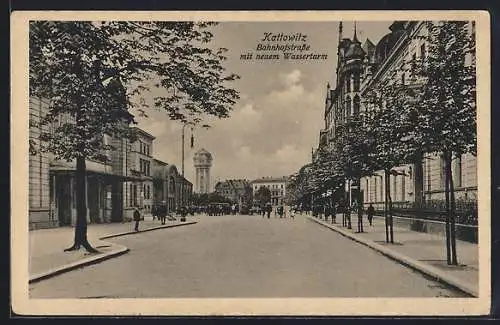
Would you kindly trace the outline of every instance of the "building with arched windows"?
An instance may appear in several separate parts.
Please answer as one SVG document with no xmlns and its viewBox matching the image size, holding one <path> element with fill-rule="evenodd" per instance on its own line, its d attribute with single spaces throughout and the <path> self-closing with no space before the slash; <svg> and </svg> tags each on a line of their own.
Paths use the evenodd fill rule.
<svg viewBox="0 0 500 325">
<path fill-rule="evenodd" d="M 358 38 L 355 24 L 352 39 L 343 37 L 343 23 L 339 22 L 338 58 L 336 70 L 336 86 L 332 89 L 328 83 L 325 99 L 324 129 L 320 131 L 319 147 L 327 146 L 333 143 L 338 135 L 339 127 L 352 116 L 373 110 L 383 109 L 385 105 L 383 97 L 379 101 L 365 100 L 375 95 L 378 85 L 395 84 L 409 85 L 416 82 L 409 72 L 409 64 L 418 60 L 425 60 L 429 46 L 426 36 L 428 32 L 424 21 L 395 21 L 390 25 L 388 33 L 375 44 L 367 38 L 362 45 Z M 389 180 L 391 196 L 394 206 L 401 207 L 434 203 L 444 200 L 444 184 L 443 159 L 436 153 L 424 153 L 421 161 L 395 167 Z M 463 154 L 452 161 L 456 199 L 464 203 L 477 201 L 477 168 L 476 157 L 470 154 Z M 377 209 L 382 209 L 385 200 L 384 173 L 380 171 L 369 177 L 363 177 L 358 184 L 352 182 L 346 185 L 350 202 L 358 191 L 362 191 L 363 200 L 365 205 L 372 203 Z M 475 33 L 474 25 L 469 22 L 469 33 Z M 465 64 L 472 64 L 474 58 L 468 57 Z M 354 186 L 354 190 L 348 186 Z"/>
<path fill-rule="evenodd" d="M 153 159 L 153 187 L 154 189 L 153 206 L 164 205 L 167 207 L 167 213 L 174 213 L 182 206 L 186 206 L 190 204 L 193 189 L 193 185 L 179 173 L 176 166 L 157 159 Z"/>
</svg>

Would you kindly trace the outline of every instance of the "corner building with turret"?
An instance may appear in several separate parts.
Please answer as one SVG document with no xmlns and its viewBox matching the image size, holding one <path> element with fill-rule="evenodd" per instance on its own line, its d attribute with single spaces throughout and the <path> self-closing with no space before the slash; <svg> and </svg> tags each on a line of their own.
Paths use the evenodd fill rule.
<svg viewBox="0 0 500 325">
<path fill-rule="evenodd" d="M 352 39 L 344 37 L 343 24 L 339 22 L 338 58 L 336 70 L 336 85 L 334 89 L 327 84 L 324 115 L 324 129 L 320 131 L 319 147 L 327 146 L 333 143 L 338 135 L 339 126 L 352 116 L 380 108 L 363 100 L 382 83 L 398 83 L 408 85 L 415 81 L 409 76 L 409 65 L 412 60 L 425 60 L 429 46 L 426 39 L 427 31 L 425 21 L 395 21 L 389 26 L 389 31 L 376 45 L 368 38 L 361 42 L 358 38 L 355 24 Z M 392 201 L 394 207 L 408 208 L 416 205 L 421 207 L 437 205 L 444 200 L 444 162 L 437 153 L 424 153 L 422 161 L 396 167 L 396 175 L 391 175 L 389 180 Z M 477 159 L 469 153 L 453 160 L 452 166 L 457 202 L 477 204 Z M 384 173 L 380 171 L 373 176 L 361 178 L 360 183 L 346 183 L 346 196 L 351 203 L 357 192 L 362 190 L 362 197 L 365 206 L 372 204 L 379 210 L 383 210 L 384 200 Z M 469 22 L 469 33 L 475 33 L 474 24 Z M 472 64 L 474 58 L 468 57 L 465 64 Z"/>
</svg>

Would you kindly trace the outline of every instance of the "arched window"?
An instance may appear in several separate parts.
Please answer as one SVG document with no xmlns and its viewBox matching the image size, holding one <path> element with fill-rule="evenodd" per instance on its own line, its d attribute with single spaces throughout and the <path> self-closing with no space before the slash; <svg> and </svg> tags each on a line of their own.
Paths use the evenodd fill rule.
<svg viewBox="0 0 500 325">
<path fill-rule="evenodd" d="M 351 98 L 348 96 L 347 95 L 345 102 L 345 107 L 346 107 L 345 111 L 346 117 L 351 115 Z"/>
<path fill-rule="evenodd" d="M 360 88 L 360 75 L 361 74 L 357 73 L 355 74 L 354 75 L 353 84 L 353 88 L 354 92 L 359 92 Z"/>
<path fill-rule="evenodd" d="M 175 193 L 175 181 L 174 177 L 171 176 L 170 178 L 169 187 L 169 192 L 171 193 Z"/>
<path fill-rule="evenodd" d="M 345 82 L 346 86 L 346 92 L 350 92 L 351 90 L 351 77 L 352 76 L 348 75 L 347 74 Z"/>
<path fill-rule="evenodd" d="M 358 95 L 355 95 L 353 102 L 353 114 L 355 115 L 359 114 L 360 108 L 360 99 Z"/>
</svg>

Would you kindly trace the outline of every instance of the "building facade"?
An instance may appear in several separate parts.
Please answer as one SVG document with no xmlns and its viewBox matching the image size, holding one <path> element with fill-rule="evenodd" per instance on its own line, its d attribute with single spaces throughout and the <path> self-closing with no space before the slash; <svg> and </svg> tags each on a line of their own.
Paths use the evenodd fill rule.
<svg viewBox="0 0 500 325">
<path fill-rule="evenodd" d="M 179 173 L 175 165 L 169 164 L 157 159 L 153 159 L 152 171 L 153 175 L 153 188 L 154 195 L 152 203 L 153 206 L 164 205 L 167 207 L 167 213 L 174 213 L 182 206 L 186 206 L 190 205 L 193 191 L 193 185 Z"/>
<path fill-rule="evenodd" d="M 71 116 L 59 116 L 51 124 L 40 127 L 39 123 L 42 117 L 49 112 L 48 101 L 40 98 L 30 97 L 29 104 L 30 123 L 29 134 L 32 150 L 29 157 L 29 224 L 32 229 L 74 225 L 76 221 L 76 184 L 75 179 L 76 165 L 75 161 L 69 161 L 58 160 L 52 153 L 41 150 L 44 144 L 40 139 L 41 132 L 55 132 L 56 128 L 66 123 L 72 123 Z M 123 172 L 123 167 L 126 148 L 122 144 L 122 140 L 104 135 L 103 140 L 106 145 L 112 145 L 115 150 L 103 150 L 101 160 L 86 159 L 86 188 L 85 195 L 87 210 L 87 222 L 92 223 L 97 223 L 123 220 L 123 199 L 122 184 L 128 180 L 136 180 L 137 178 Z"/>
<path fill-rule="evenodd" d="M 192 183 L 181 177 L 174 165 L 166 165 L 164 175 L 166 189 L 156 195 L 153 174 L 156 163 L 152 156 L 154 136 L 136 127 L 130 129 L 137 135 L 135 141 L 105 135 L 102 140 L 110 149 L 103 150 L 101 160 L 86 159 L 86 189 L 85 194 L 87 210 L 87 223 L 119 222 L 131 219 L 134 207 L 138 206 L 146 214 L 150 213 L 152 206 L 159 201 L 154 199 L 159 197 L 168 202 L 172 210 L 189 203 L 192 191 Z M 29 229 L 48 228 L 62 226 L 73 226 L 76 222 L 76 195 L 75 180 L 76 162 L 58 160 L 52 153 L 42 151 L 41 132 L 53 132 L 55 128 L 65 123 L 72 122 L 70 116 L 61 116 L 50 125 L 39 126 L 39 121 L 49 110 L 48 101 L 31 96 L 29 103 L 29 117 L 30 121 L 29 136 L 30 144 L 29 167 Z"/>
<path fill-rule="evenodd" d="M 253 193 L 253 197 L 255 198 L 255 195 L 260 187 L 265 187 L 269 189 L 271 194 L 271 203 L 273 207 L 279 206 L 285 203 L 286 189 L 287 181 L 287 177 L 262 177 L 251 182 L 251 185 Z"/>
<path fill-rule="evenodd" d="M 195 173 L 195 192 L 201 194 L 211 193 L 210 175 L 210 171 L 212 164 L 213 158 L 210 152 L 202 148 L 195 153 L 193 161 L 194 161 Z"/>
<path fill-rule="evenodd" d="M 218 182 L 215 186 L 215 192 L 219 195 L 223 196 L 228 199 L 232 202 L 241 205 L 249 201 L 252 196 L 252 188 L 248 180 L 242 179 L 238 179 L 234 180 L 227 180 L 222 182 Z"/>
<path fill-rule="evenodd" d="M 123 213 L 126 218 L 131 218 L 135 207 L 139 207 L 146 214 L 151 212 L 154 194 L 153 189 L 152 164 L 153 142 L 155 137 L 141 129 L 136 127 L 131 128 L 135 135 L 135 141 L 132 142 L 124 139 L 126 148 L 123 152 L 126 156 L 125 161 L 126 174 L 135 178 L 135 181 L 128 181 L 123 183 Z"/>
<path fill-rule="evenodd" d="M 394 21 L 387 32 L 376 45 L 367 38 L 362 46 L 357 37 L 355 27 L 352 40 L 343 37 L 342 23 L 339 23 L 339 38 L 336 86 L 334 90 L 327 85 L 324 120 L 325 128 L 320 131 L 319 146 L 328 145 L 335 141 L 338 127 L 351 116 L 376 109 L 383 109 L 383 98 L 379 107 L 374 107 L 375 103 L 362 99 L 371 96 L 381 84 L 392 84 L 397 83 L 407 85 L 419 82 L 409 74 L 409 64 L 417 60 L 425 60 L 429 46 L 426 37 L 427 33 L 426 24 L 421 21 Z M 422 161 L 396 167 L 389 179 L 391 198 L 395 206 L 402 206 L 444 200 L 444 161 L 437 153 L 424 153 Z M 476 158 L 468 153 L 452 161 L 453 174 L 457 200 L 477 200 L 477 167 Z M 373 204 L 377 209 L 382 209 L 385 200 L 384 173 L 380 171 L 373 176 L 361 178 L 360 184 L 350 184 L 362 191 L 364 204 Z M 475 32 L 471 23 L 469 27 L 471 33 Z M 350 193 L 349 197 L 353 199 L 354 195 Z"/>
</svg>

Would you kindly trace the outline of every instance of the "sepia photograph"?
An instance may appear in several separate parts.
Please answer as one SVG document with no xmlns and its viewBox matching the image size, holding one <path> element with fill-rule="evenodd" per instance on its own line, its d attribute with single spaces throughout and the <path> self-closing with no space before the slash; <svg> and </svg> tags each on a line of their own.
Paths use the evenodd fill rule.
<svg viewBox="0 0 500 325">
<path fill-rule="evenodd" d="M 12 151 L 11 286 L 13 310 L 20 314 L 43 315 L 418 315 L 488 314 L 490 306 L 490 144 L 489 15 L 482 11 L 415 12 L 278 12 L 14 12 L 11 17 Z"/>
</svg>

